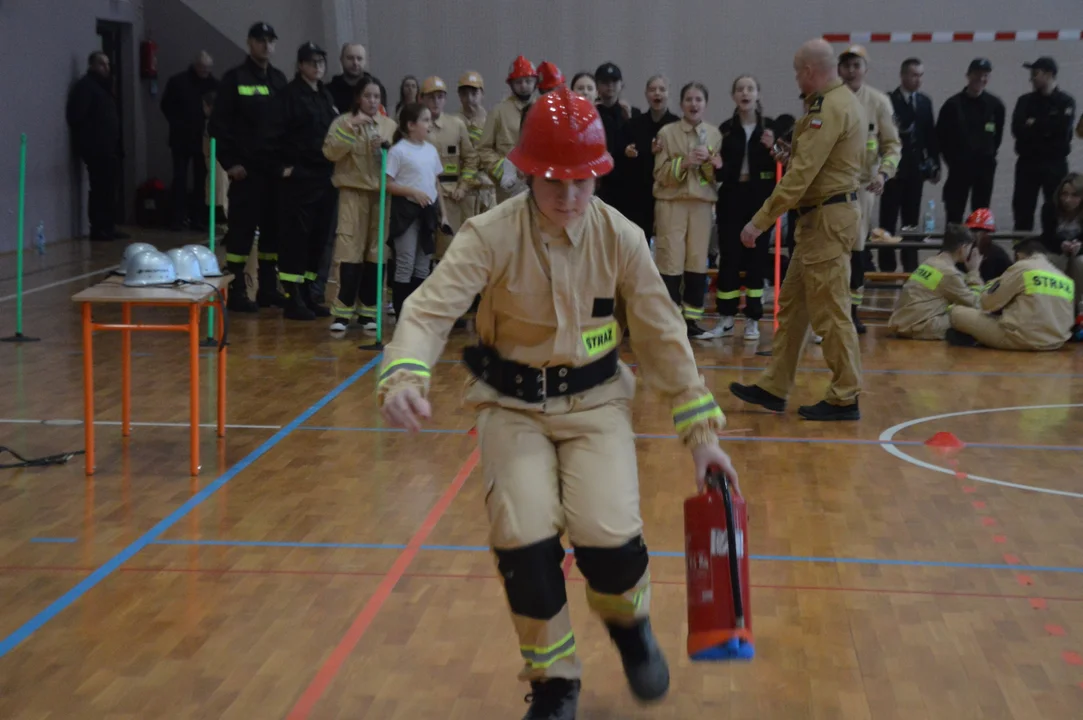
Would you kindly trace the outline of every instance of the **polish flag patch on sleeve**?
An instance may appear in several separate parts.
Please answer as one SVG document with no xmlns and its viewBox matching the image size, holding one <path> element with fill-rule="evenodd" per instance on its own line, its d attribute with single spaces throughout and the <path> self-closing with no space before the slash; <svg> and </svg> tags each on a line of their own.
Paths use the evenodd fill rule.
<svg viewBox="0 0 1083 720">
<path fill-rule="evenodd" d="M 811 129 L 818 129 L 822 127 L 822 119 L 818 118 L 810 120 L 809 127 Z"/>
</svg>

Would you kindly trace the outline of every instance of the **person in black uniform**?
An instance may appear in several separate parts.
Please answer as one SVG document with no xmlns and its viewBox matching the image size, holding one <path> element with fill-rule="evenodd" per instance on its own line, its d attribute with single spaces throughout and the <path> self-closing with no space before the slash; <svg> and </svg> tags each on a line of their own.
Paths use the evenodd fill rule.
<svg viewBox="0 0 1083 720">
<path fill-rule="evenodd" d="M 602 200 L 627 216 L 631 205 L 626 189 L 630 170 L 624 150 L 626 144 L 622 144 L 627 123 L 639 115 L 640 111 L 621 98 L 623 86 L 622 72 L 616 64 L 607 61 L 598 67 L 595 74 L 599 97 L 596 107 L 605 129 L 608 151 L 614 159 L 614 170 L 599 183 L 597 193 Z"/>
<path fill-rule="evenodd" d="M 760 339 L 758 323 L 764 314 L 762 302 L 772 231 L 765 232 L 757 238 L 753 247 L 746 247 L 741 241 L 742 230 L 772 193 L 776 183 L 776 161 L 771 153 L 775 140 L 772 119 L 763 116 L 758 80 L 745 74 L 734 81 L 731 91 L 736 106 L 733 116 L 720 124 L 722 166 L 718 176 L 721 181 L 716 213 L 720 254 L 716 301 L 720 318 L 717 325 L 711 332 L 713 337 L 723 337 L 733 334 L 741 287 L 745 286 L 746 302 L 744 313 L 746 320 L 744 339 L 751 341 Z"/>
<path fill-rule="evenodd" d="M 1044 201 L 1049 203 L 1055 190 L 1068 173 L 1067 157 L 1071 149 L 1071 141 L 1075 119 L 1075 103 L 1073 97 L 1059 89 L 1056 82 L 1058 68 L 1054 58 L 1046 56 L 1022 66 L 1030 70 L 1033 92 L 1022 95 L 1018 100 L 1013 112 L 1011 130 L 1014 137 L 1017 156 L 1014 191 L 1012 199 L 1014 230 L 1029 231 L 1034 228 L 1034 217 L 1040 190 Z"/>
<path fill-rule="evenodd" d="M 623 165 L 625 170 L 623 196 L 628 207 L 623 213 L 643 230 L 648 241 L 654 234 L 654 213 L 655 203 L 653 194 L 654 176 L 654 155 L 660 148 L 655 141 L 661 127 L 681 119 L 668 110 L 669 80 L 659 74 L 647 80 L 646 95 L 650 111 L 635 116 L 624 125 L 622 144 Z"/>
<path fill-rule="evenodd" d="M 259 307 L 284 306 L 285 299 L 278 290 L 276 272 L 279 232 L 277 197 L 281 165 L 279 161 L 276 134 L 281 126 L 279 118 L 281 95 L 288 83 L 287 76 L 269 63 L 277 37 L 273 28 L 263 21 L 250 27 L 247 40 L 249 55 L 241 65 L 230 70 L 223 76 L 208 127 L 209 136 L 217 140 L 217 158 L 230 177 L 229 200 L 229 228 L 225 239 L 228 271 L 235 276 L 229 295 L 227 309 L 243 312 L 257 312 Z M 248 298 L 244 269 L 258 227 L 260 232 L 258 264 L 258 290 L 255 304 Z"/>
<path fill-rule="evenodd" d="M 281 116 L 281 235 L 279 247 L 278 274 L 287 299 L 284 315 L 287 319 L 310 321 L 317 317 L 330 317 L 330 309 L 317 301 L 306 286 L 316 280 L 321 258 L 331 241 L 331 228 L 337 193 L 331 182 L 334 166 L 323 154 L 324 141 L 336 116 L 334 100 L 322 80 L 326 70 L 326 52 L 309 41 L 300 47 L 297 54 L 298 73 L 283 92 Z"/>
<path fill-rule="evenodd" d="M 925 181 L 940 182 L 940 157 L 931 98 L 920 91 L 924 72 L 922 62 L 916 58 L 909 58 L 902 63 L 900 74 L 900 85 L 889 94 L 902 145 L 900 164 L 896 176 L 886 182 L 880 204 L 880 227 L 893 236 L 896 232 L 901 211 L 903 227 L 916 227 L 920 224 L 923 187 Z M 897 269 L 895 249 L 879 248 L 878 253 L 878 266 L 881 271 L 893 272 Z M 903 269 L 911 274 L 918 267 L 918 253 L 916 248 L 901 249 Z"/>
<path fill-rule="evenodd" d="M 992 68 L 991 61 L 979 57 L 970 63 L 967 73 L 968 84 L 962 91 L 948 99 L 940 109 L 936 129 L 940 151 L 948 167 L 948 174 L 943 191 L 947 223 L 961 223 L 969 196 L 971 209 L 986 208 L 990 205 L 997 162 L 996 157 L 1003 138 L 1006 112 L 1003 102 L 996 96 L 985 90 Z"/>
</svg>

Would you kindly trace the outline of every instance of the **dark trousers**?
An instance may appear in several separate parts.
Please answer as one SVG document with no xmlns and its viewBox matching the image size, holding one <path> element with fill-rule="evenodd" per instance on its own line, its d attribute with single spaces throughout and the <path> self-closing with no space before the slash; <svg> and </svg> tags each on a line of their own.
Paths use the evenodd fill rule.
<svg viewBox="0 0 1083 720">
<path fill-rule="evenodd" d="M 903 227 L 916 227 L 920 224 L 921 204 L 924 180 L 918 171 L 904 175 L 899 175 L 885 183 L 880 206 L 880 227 L 892 235 L 896 234 L 900 213 Z M 878 251 L 878 266 L 881 271 L 893 273 L 896 269 L 896 253 L 895 249 L 881 248 Z M 918 252 L 916 248 L 901 249 L 903 270 L 912 273 L 918 266 Z"/>
<path fill-rule="evenodd" d="M 91 239 L 111 239 L 115 231 L 117 186 L 119 179 L 119 157 L 109 156 L 83 157 L 87 169 L 89 183 L 88 204 L 88 215 Z"/>
<path fill-rule="evenodd" d="M 250 171 L 245 179 L 231 182 L 229 190 L 229 225 L 225 240 L 228 264 L 245 264 L 252 248 L 256 228 L 260 230 L 259 249 L 259 259 L 264 262 L 276 261 L 279 248 L 279 217 L 278 198 L 280 180 L 262 172 Z"/>
<path fill-rule="evenodd" d="M 1041 161 L 1019 158 L 1015 167 L 1014 188 L 1012 201 L 1014 229 L 1021 231 L 1033 230 L 1035 213 L 1040 191 L 1044 201 L 1048 202 L 1069 171 L 1066 159 L 1054 161 Z"/>
<path fill-rule="evenodd" d="M 279 241 L 278 264 L 278 277 L 283 282 L 303 283 L 316 280 L 334 220 L 337 192 L 328 178 L 287 178 L 280 181 L 281 235 Z"/>
<path fill-rule="evenodd" d="M 716 299 L 718 314 L 725 316 L 737 315 L 741 286 L 746 290 L 745 318 L 758 321 L 763 315 L 762 299 L 769 258 L 769 249 L 773 230 L 762 234 L 758 237 L 754 248 L 747 248 L 740 241 L 741 231 L 762 203 L 762 199 L 748 183 L 738 183 L 724 193 L 717 213 L 719 230 L 719 257 Z M 744 272 L 743 280 L 739 275 Z"/>
<path fill-rule="evenodd" d="M 963 222 L 969 196 L 971 211 L 981 208 L 988 208 L 990 204 L 997 163 L 994 156 L 964 157 L 948 168 L 948 173 L 943 190 L 943 199 L 945 206 L 947 223 L 959 223 Z"/>
<path fill-rule="evenodd" d="M 207 169 L 205 159 L 202 152 L 191 152 L 173 149 L 172 153 L 173 167 L 172 193 L 173 197 L 173 225 L 178 228 L 184 224 L 186 220 L 192 220 L 193 228 L 205 227 L 208 220 L 208 209 L 205 200 L 205 190 Z M 190 171 L 192 175 L 192 192 L 189 194 L 189 175 Z"/>
<path fill-rule="evenodd" d="M 337 189 L 335 189 L 331 218 L 316 273 L 317 277 L 311 284 L 312 296 L 322 303 L 325 297 L 327 284 L 330 274 L 330 270 L 333 259 L 335 238 L 337 229 L 338 207 L 339 202 Z"/>
</svg>

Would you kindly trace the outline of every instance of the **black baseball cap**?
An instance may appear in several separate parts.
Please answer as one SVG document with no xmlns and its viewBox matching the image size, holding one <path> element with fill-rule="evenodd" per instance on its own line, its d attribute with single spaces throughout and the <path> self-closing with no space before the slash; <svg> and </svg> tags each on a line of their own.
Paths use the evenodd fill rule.
<svg viewBox="0 0 1083 720">
<path fill-rule="evenodd" d="M 977 58 L 972 60 L 968 68 L 967 74 L 978 72 L 978 73 L 985 72 L 992 72 L 993 68 L 990 60 L 986 58 Z"/>
<path fill-rule="evenodd" d="M 1055 76 L 1058 71 L 1058 67 L 1054 59 L 1048 56 L 1043 56 L 1032 62 L 1023 64 L 1024 69 L 1050 72 Z"/>
<path fill-rule="evenodd" d="M 261 21 L 254 24 L 249 28 L 248 35 L 248 39 L 263 39 L 276 40 L 279 38 L 270 24 Z"/>
<path fill-rule="evenodd" d="M 297 54 L 297 63 L 309 61 L 317 57 L 322 57 L 326 59 L 328 53 L 314 43 L 310 41 L 299 47 Z"/>
<path fill-rule="evenodd" d="M 620 68 L 615 64 L 610 61 L 599 66 L 595 73 L 595 78 L 596 82 L 609 82 L 622 80 L 622 74 Z"/>
</svg>

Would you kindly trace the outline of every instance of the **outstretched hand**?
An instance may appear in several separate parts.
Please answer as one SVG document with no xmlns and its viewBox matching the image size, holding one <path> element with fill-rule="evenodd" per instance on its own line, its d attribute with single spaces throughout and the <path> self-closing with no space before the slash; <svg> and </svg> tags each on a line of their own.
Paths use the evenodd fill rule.
<svg viewBox="0 0 1083 720">
<path fill-rule="evenodd" d="M 405 429 L 410 432 L 417 432 L 421 430 L 421 419 L 431 419 L 431 405 L 414 387 L 407 387 L 389 396 L 385 401 L 381 410 L 382 416 L 391 426 Z"/>
</svg>

